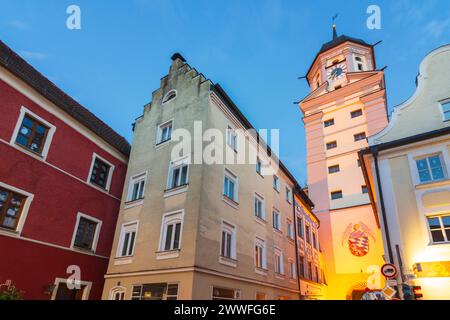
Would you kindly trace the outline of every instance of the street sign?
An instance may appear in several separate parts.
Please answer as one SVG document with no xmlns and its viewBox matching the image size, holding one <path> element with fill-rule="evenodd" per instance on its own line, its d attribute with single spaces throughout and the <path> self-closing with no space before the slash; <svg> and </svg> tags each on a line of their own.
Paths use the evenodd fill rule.
<svg viewBox="0 0 450 320">
<path fill-rule="evenodd" d="M 381 271 L 382 275 L 389 279 L 390 278 L 394 278 L 397 276 L 398 270 L 397 272 L 397 267 L 393 264 L 391 264 L 387 263 L 389 264 L 385 264 L 381 267 Z"/>
<path fill-rule="evenodd" d="M 392 299 L 395 295 L 396 294 L 396 290 L 390 287 L 391 286 L 386 286 L 382 291 L 382 292 L 388 299 Z"/>
</svg>

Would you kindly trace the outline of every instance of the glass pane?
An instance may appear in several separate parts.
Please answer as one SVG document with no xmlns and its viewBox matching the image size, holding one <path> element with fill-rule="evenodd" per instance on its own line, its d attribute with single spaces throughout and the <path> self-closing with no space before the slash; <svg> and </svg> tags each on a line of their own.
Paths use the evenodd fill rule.
<svg viewBox="0 0 450 320">
<path fill-rule="evenodd" d="M 147 285 L 143 285 L 142 288 L 142 299 L 145 300 L 162 300 L 163 298 L 164 293 L 166 289 L 166 284 L 151 284 Z"/>
<path fill-rule="evenodd" d="M 229 182 L 229 192 L 228 192 L 230 199 L 234 200 L 235 199 L 234 196 L 234 182 L 230 181 Z"/>
<path fill-rule="evenodd" d="M 447 239 L 447 241 L 450 241 L 450 229 L 446 229 L 445 231 Z"/>
<path fill-rule="evenodd" d="M 129 242 L 130 233 L 126 233 L 124 237 L 124 240 L 122 248 L 122 254 L 120 255 L 125 256 L 127 255 L 127 250 Z"/>
<path fill-rule="evenodd" d="M 230 233 L 227 233 L 227 240 L 226 255 L 227 257 L 231 257 L 231 237 L 232 237 Z"/>
<path fill-rule="evenodd" d="M 178 293 L 178 284 L 170 284 L 169 286 L 168 284 L 167 295 L 176 296 Z"/>
<path fill-rule="evenodd" d="M 440 225 L 439 218 L 428 218 L 428 222 L 430 227 L 430 229 L 440 229 L 441 226 Z"/>
<path fill-rule="evenodd" d="M 433 177 L 433 180 L 439 180 L 444 179 L 444 173 L 442 167 L 436 167 L 431 169 Z"/>
<path fill-rule="evenodd" d="M 433 242 L 441 242 L 445 241 L 443 233 L 441 230 L 433 230 L 435 231 L 431 231 Z"/>
<path fill-rule="evenodd" d="M 225 256 L 226 239 L 226 235 L 225 231 L 222 231 L 222 235 L 221 250 L 221 255 L 224 256 Z"/>
<path fill-rule="evenodd" d="M 441 217 L 444 228 L 449 228 L 450 226 L 450 216 L 443 216 L 445 217 Z"/>
<path fill-rule="evenodd" d="M 182 167 L 181 178 L 181 185 L 183 185 L 187 183 L 187 172 L 188 166 L 186 165 Z"/>
<path fill-rule="evenodd" d="M 431 181 L 431 177 L 430 173 L 428 169 L 424 170 L 419 170 L 419 177 L 421 182 L 426 182 Z"/>
<path fill-rule="evenodd" d="M 217 298 L 234 299 L 234 290 L 230 289 L 226 289 L 214 287 L 213 290 L 213 297 Z"/>
<path fill-rule="evenodd" d="M 24 136 L 19 134 L 17 137 L 16 142 L 21 145 L 26 146 L 27 146 L 28 142 L 28 138 Z"/>
<path fill-rule="evenodd" d="M 36 132 L 42 135 L 44 135 L 46 131 L 46 127 L 39 125 L 36 127 Z"/>
<path fill-rule="evenodd" d="M 422 160 L 417 160 L 416 163 L 417 167 L 419 171 L 422 170 L 428 170 L 427 162 L 426 159 L 420 159 Z"/>
<path fill-rule="evenodd" d="M 138 198 L 141 199 L 143 198 L 144 187 L 145 185 L 145 181 L 141 181 L 139 188 Z"/>
<path fill-rule="evenodd" d="M 166 234 L 165 245 L 164 250 L 170 250 L 171 248 L 171 242 L 173 229 L 173 225 L 168 225 L 167 228 Z"/>
<path fill-rule="evenodd" d="M 449 102 L 442 104 L 443 111 L 446 112 L 450 112 L 450 102 Z"/>
<path fill-rule="evenodd" d="M 174 188 L 178 186 L 179 184 L 179 180 L 178 182 L 180 171 L 180 170 L 181 169 L 177 168 L 173 170 L 172 179 L 172 188 Z"/>
<path fill-rule="evenodd" d="M 20 129 L 19 133 L 21 134 L 19 135 L 22 135 L 28 138 L 29 137 L 31 133 L 31 129 L 25 126 L 22 126 Z"/>
<path fill-rule="evenodd" d="M 15 228 L 16 224 L 16 219 L 12 217 L 5 217 L 5 219 L 3 221 L 3 226 L 7 228 Z"/>
<path fill-rule="evenodd" d="M 19 212 L 19 208 L 11 206 L 7 209 L 6 215 L 10 217 L 17 217 Z"/>
<path fill-rule="evenodd" d="M 7 198 L 9 193 L 7 191 L 1 190 L 0 193 L 0 202 L 5 202 Z"/>
<path fill-rule="evenodd" d="M 135 183 L 133 186 L 133 190 L 131 200 L 135 200 L 139 197 L 138 196 L 139 183 Z"/>
<path fill-rule="evenodd" d="M 228 184 L 228 178 L 226 177 L 224 177 L 224 183 L 223 190 L 225 191 L 223 191 L 225 195 L 229 196 L 228 191 L 228 186 L 227 188 Z"/>
<path fill-rule="evenodd" d="M 132 233 L 131 231 L 130 242 L 128 251 L 128 255 L 132 255 L 133 253 L 135 238 L 135 236 L 136 234 L 134 230 Z"/>
<path fill-rule="evenodd" d="M 173 249 L 179 249 L 180 236 L 181 230 L 181 223 L 177 223 L 175 227 L 174 244 Z"/>
<path fill-rule="evenodd" d="M 30 128 L 33 126 L 33 122 L 34 122 L 32 119 L 27 116 L 25 116 L 23 120 L 22 126 L 23 125 L 24 125 Z"/>
</svg>

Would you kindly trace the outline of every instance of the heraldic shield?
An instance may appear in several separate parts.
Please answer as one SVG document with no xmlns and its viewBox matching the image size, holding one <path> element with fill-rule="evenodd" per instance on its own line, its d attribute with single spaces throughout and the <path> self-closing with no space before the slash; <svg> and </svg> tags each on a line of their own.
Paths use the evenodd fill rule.
<svg viewBox="0 0 450 320">
<path fill-rule="evenodd" d="M 362 257 L 366 255 L 370 249 L 369 238 L 371 235 L 373 239 L 374 238 L 371 230 L 362 222 L 354 224 L 350 223 L 344 232 L 342 241 L 342 245 L 347 242 L 351 254 L 357 257 Z"/>
</svg>

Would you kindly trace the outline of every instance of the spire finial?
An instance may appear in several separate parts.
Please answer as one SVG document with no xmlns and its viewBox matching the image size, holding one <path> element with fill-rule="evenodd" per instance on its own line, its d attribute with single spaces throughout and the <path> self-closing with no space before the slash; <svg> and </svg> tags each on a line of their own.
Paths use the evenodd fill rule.
<svg viewBox="0 0 450 320">
<path fill-rule="evenodd" d="M 333 16 L 332 19 L 333 25 L 332 23 L 333 33 L 333 40 L 334 40 L 338 37 L 337 33 L 335 20 L 337 19 L 338 15 L 339 14 L 337 14 Z"/>
</svg>

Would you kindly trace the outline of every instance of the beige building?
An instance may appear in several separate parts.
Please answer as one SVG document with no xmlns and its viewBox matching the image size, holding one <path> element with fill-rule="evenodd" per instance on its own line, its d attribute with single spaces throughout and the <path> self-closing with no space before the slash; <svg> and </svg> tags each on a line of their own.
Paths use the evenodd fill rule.
<svg viewBox="0 0 450 320">
<path fill-rule="evenodd" d="M 369 148 L 361 153 L 366 174 L 382 223 L 385 252 L 389 253 L 398 269 L 397 283 L 421 286 L 424 299 L 450 299 L 450 110 L 450 45 L 446 45 L 431 52 L 421 63 L 417 80 L 417 87 L 413 96 L 395 109 L 388 127 L 379 133 L 369 137 Z"/>
<path fill-rule="evenodd" d="M 124 192 L 102 299 L 300 299 L 301 274 L 298 266 L 296 216 L 304 217 L 303 233 L 308 232 L 309 242 L 303 250 L 306 256 L 304 278 L 310 285 L 304 289 L 303 296 L 319 298 L 323 294 L 318 234 L 319 221 L 311 214 L 312 203 L 289 172 L 266 148 L 263 140 L 256 133 L 244 131 L 253 128 L 219 85 L 214 84 L 188 65 L 180 54 L 175 54 L 168 75 L 161 80 L 161 87 L 152 93 L 152 102 L 145 106 L 144 113 L 135 123 L 133 143 L 126 180 L 128 185 Z M 179 135 L 188 133 L 192 141 L 181 140 L 192 146 L 192 151 L 176 153 Z M 202 158 L 201 151 L 218 157 L 222 153 L 227 160 L 209 163 Z M 242 164 L 236 162 L 243 156 L 247 161 Z M 314 236 L 316 248 L 310 247 Z M 249 161 L 253 151 L 254 161 Z"/>
</svg>

